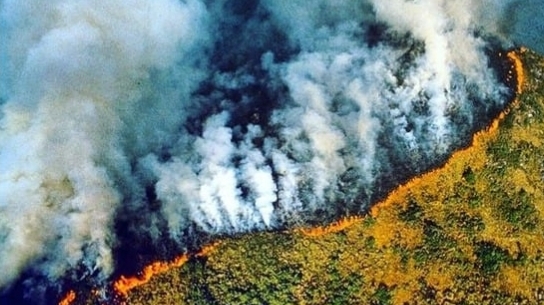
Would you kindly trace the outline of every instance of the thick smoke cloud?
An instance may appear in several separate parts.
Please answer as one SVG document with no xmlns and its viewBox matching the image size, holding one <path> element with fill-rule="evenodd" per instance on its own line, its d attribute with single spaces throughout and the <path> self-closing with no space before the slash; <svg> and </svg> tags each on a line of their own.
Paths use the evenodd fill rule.
<svg viewBox="0 0 544 305">
<path fill-rule="evenodd" d="M 251 1 L 212 0 L 42 1 L 4 0 L 0 2 L 0 271 L 0 287 L 8 292 L 12 284 L 22 279 L 32 295 L 40 295 L 41 283 L 53 283 L 62 278 L 104 280 L 115 270 L 116 252 L 130 249 L 136 235 L 160 252 L 166 239 L 180 249 L 188 248 L 198 234 L 212 235 L 274 229 L 328 219 L 348 213 L 361 213 L 398 183 L 443 161 L 456 148 L 467 144 L 473 132 L 479 128 L 507 102 L 508 89 L 499 82 L 488 55 L 500 43 L 507 47 L 512 44 L 503 14 L 522 2 L 421 0 L 363 1 L 348 0 L 332 1 L 273 0 Z M 526 23 L 513 24 L 514 33 L 522 33 Z"/>
<path fill-rule="evenodd" d="M 133 178 L 131 163 L 142 153 L 147 154 L 175 139 L 176 126 L 183 120 L 182 101 L 189 99 L 189 93 L 202 77 L 194 58 L 185 58 L 205 37 L 197 33 L 205 13 L 204 5 L 195 1 L 182 5 L 174 1 L 93 1 L 6 1 L 2 2 L 1 62 L 3 99 L 0 133 L 0 247 L 0 287 L 6 287 L 29 268 L 52 281 L 82 264 L 88 274 L 99 270 L 98 277 L 106 276 L 112 272 L 113 262 L 111 249 L 116 238 L 112 233 L 113 217 L 122 203 L 138 199 L 131 193 L 139 188 L 137 178 Z"/>
</svg>

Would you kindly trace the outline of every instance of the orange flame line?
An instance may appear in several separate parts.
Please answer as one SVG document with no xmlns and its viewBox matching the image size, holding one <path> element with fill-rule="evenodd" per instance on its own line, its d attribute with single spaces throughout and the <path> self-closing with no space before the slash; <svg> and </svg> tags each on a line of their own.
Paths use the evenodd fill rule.
<svg viewBox="0 0 544 305">
<path fill-rule="evenodd" d="M 358 222 L 362 221 L 363 217 L 359 216 L 349 216 L 351 217 L 346 217 L 330 224 L 326 226 L 322 227 L 304 228 L 298 230 L 305 235 L 311 237 L 319 237 L 330 233 L 334 233 L 339 232 L 349 227 Z"/>
<path fill-rule="evenodd" d="M 520 53 L 523 53 L 527 50 L 524 48 L 520 48 L 519 51 L 512 51 L 508 52 L 507 56 L 512 62 L 514 66 L 515 71 L 516 83 L 516 92 L 518 95 L 522 93 L 523 89 L 523 86 L 525 82 L 525 75 L 522 61 L 520 57 L 519 56 Z"/>
<path fill-rule="evenodd" d="M 65 295 L 65 297 L 57 304 L 60 305 L 68 305 L 72 304 L 72 302 L 76 299 L 76 295 L 75 291 L 71 290 Z"/>
<path fill-rule="evenodd" d="M 114 287 L 117 292 L 123 296 L 127 296 L 129 291 L 133 289 L 150 281 L 152 277 L 158 274 L 163 273 L 173 268 L 177 267 L 181 267 L 184 263 L 188 261 L 189 256 L 185 254 L 177 257 L 171 262 L 160 262 L 162 261 L 155 262 L 145 267 L 138 276 L 130 277 L 121 276 L 114 284 Z"/>
<path fill-rule="evenodd" d="M 196 256 L 194 257 L 204 257 L 208 255 L 214 251 L 216 247 L 220 244 L 220 242 L 216 242 L 209 245 L 202 247 L 200 251 L 194 255 Z"/>
<path fill-rule="evenodd" d="M 171 269 L 181 267 L 188 261 L 191 256 L 188 254 L 184 254 L 177 257 L 173 260 L 169 262 L 157 261 L 159 262 L 154 262 L 144 268 L 137 276 L 129 277 L 121 276 L 113 285 L 116 292 L 125 298 L 131 290 L 147 283 L 155 276 L 159 274 L 164 273 Z M 193 256 L 198 257 L 205 256 L 212 252 L 219 243 L 215 243 L 204 247 L 197 253 Z"/>
</svg>

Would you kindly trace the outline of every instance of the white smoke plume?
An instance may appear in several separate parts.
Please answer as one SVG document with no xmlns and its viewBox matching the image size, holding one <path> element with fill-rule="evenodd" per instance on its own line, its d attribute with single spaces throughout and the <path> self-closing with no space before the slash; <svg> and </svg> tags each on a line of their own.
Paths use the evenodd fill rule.
<svg viewBox="0 0 544 305">
<path fill-rule="evenodd" d="M 520 22 L 504 17 L 523 5 L 524 1 L 368 0 L 309 1 L 285 0 L 240 1 L 234 0 L 77 0 L 29 1 L 0 0 L 0 271 L 0 289 L 9 294 L 14 284 L 21 285 L 33 303 L 43 298 L 46 288 L 63 279 L 103 281 L 115 271 L 119 253 L 141 249 L 134 237 L 140 237 L 161 253 L 167 239 L 178 249 L 188 249 L 202 233 L 209 236 L 279 228 L 316 221 L 324 221 L 345 213 L 361 213 L 398 183 L 443 161 L 455 148 L 467 144 L 474 132 L 502 107 L 508 98 L 508 90 L 500 81 L 489 55 L 494 49 L 524 42 L 525 33 L 527 12 L 516 15 Z M 540 10 L 544 6 L 528 1 Z"/>
</svg>

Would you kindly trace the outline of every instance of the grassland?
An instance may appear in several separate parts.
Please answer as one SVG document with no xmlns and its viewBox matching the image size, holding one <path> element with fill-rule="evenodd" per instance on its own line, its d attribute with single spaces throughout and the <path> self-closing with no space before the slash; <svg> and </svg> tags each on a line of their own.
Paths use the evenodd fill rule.
<svg viewBox="0 0 544 305">
<path fill-rule="evenodd" d="M 182 267 L 171 269 L 152 278 L 150 283 L 133 288 L 124 300 L 126 304 L 383 304 L 544 304 L 544 157 L 544 60 L 529 50 L 517 53 L 525 65 L 523 87 L 510 111 L 486 131 L 478 134 L 469 148 L 458 152 L 441 168 L 414 179 L 396 190 L 383 202 L 377 205 L 368 216 L 350 219 L 331 227 L 281 232 L 258 233 L 224 240 L 205 256 L 192 257 Z M 80 304 L 98 304 L 94 297 L 76 299 Z"/>
</svg>

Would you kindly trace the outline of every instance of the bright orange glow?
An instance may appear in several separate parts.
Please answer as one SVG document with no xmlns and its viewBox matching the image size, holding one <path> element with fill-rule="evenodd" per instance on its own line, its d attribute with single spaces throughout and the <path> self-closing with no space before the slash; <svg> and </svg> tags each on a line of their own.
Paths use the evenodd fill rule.
<svg viewBox="0 0 544 305">
<path fill-rule="evenodd" d="M 180 267 L 188 261 L 189 257 L 186 253 L 177 257 L 171 262 L 160 262 L 162 261 L 155 262 L 145 267 L 137 276 L 129 277 L 121 276 L 114 284 L 115 291 L 124 296 L 128 295 L 129 291 L 134 288 L 149 282 L 152 277 L 158 274 L 163 273 L 173 268 Z"/>
<path fill-rule="evenodd" d="M 512 61 L 513 64 L 515 69 L 516 85 L 516 92 L 517 94 L 521 94 L 523 89 L 523 86 L 525 82 L 525 75 L 522 61 L 519 56 L 519 53 L 523 53 L 527 50 L 524 48 L 522 48 L 518 51 L 511 51 L 507 54 L 508 58 Z"/>
<path fill-rule="evenodd" d="M 329 225 L 322 227 L 304 228 L 299 230 L 305 235 L 312 237 L 317 237 L 325 235 L 330 233 L 334 233 L 339 232 L 351 226 L 356 223 L 360 222 L 364 218 L 359 216 L 350 216 L 352 217 L 347 217 L 339 220 Z"/>
<path fill-rule="evenodd" d="M 212 251 L 216 250 L 215 249 L 219 244 L 219 242 L 216 242 L 209 245 L 202 247 L 200 251 L 196 254 L 195 253 L 195 257 L 203 257 L 209 255 Z"/>
<path fill-rule="evenodd" d="M 173 260 L 169 262 L 163 262 L 161 261 L 155 262 L 145 267 L 138 275 L 130 277 L 121 276 L 113 285 L 116 292 L 120 295 L 126 297 L 130 291 L 136 287 L 146 284 L 155 276 L 159 274 L 164 273 L 174 268 L 178 268 L 184 265 L 188 261 L 191 256 L 188 254 L 184 254 L 177 257 Z M 193 256 L 198 257 L 205 256 L 212 252 L 219 243 L 215 243 L 204 247 L 197 253 Z"/>
<path fill-rule="evenodd" d="M 60 301 L 58 305 L 68 305 L 72 304 L 72 303 L 76 298 L 76 293 L 72 290 L 71 289 L 61 301 Z"/>
</svg>

